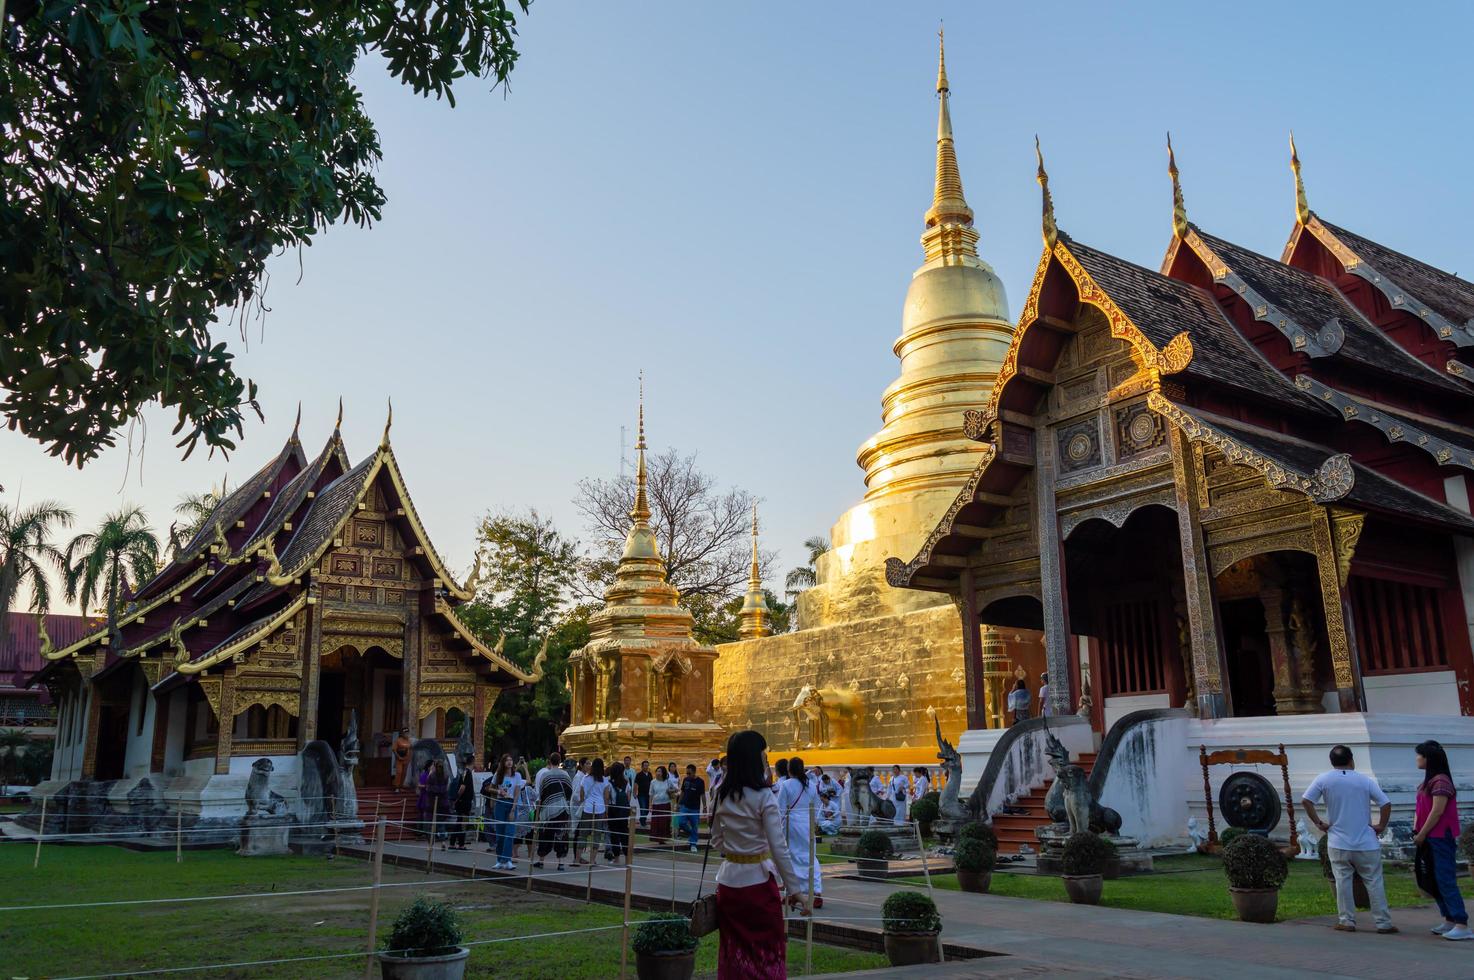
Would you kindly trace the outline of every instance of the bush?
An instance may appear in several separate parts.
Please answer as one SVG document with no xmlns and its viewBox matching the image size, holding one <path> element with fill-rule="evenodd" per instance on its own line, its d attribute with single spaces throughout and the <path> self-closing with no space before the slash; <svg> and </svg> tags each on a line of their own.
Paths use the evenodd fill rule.
<svg viewBox="0 0 1474 980">
<path fill-rule="evenodd" d="M 1223 833 L 1219 835 L 1219 843 L 1221 847 L 1227 847 L 1232 841 L 1244 836 L 1247 832 L 1244 828 L 1234 827 L 1228 827 Z"/>
<path fill-rule="evenodd" d="M 893 853 L 891 838 L 885 832 L 877 830 L 869 830 L 862 833 L 857 843 L 857 856 L 869 859 L 888 859 Z"/>
<path fill-rule="evenodd" d="M 930 790 L 920 798 L 923 800 L 928 800 L 938 805 L 940 804 L 940 792 L 937 790 Z"/>
<path fill-rule="evenodd" d="M 980 839 L 966 838 L 959 841 L 954 852 L 954 864 L 959 871 L 976 872 L 990 872 L 995 869 L 996 851 Z"/>
<path fill-rule="evenodd" d="M 1320 866 L 1324 877 L 1330 881 L 1334 881 L 1334 874 L 1330 863 L 1328 851 L 1328 835 L 1323 835 L 1317 843 L 1317 849 Z"/>
<path fill-rule="evenodd" d="M 939 805 L 935 802 L 925 798 L 921 798 L 912 803 L 910 809 L 911 818 L 923 824 L 927 824 L 937 820 L 940 814 Z"/>
<path fill-rule="evenodd" d="M 884 902 L 882 911 L 884 931 L 891 933 L 920 932 L 939 932 L 943 926 L 934 902 L 924 894 L 912 891 L 899 891 L 890 895 Z"/>
<path fill-rule="evenodd" d="M 545 758 L 535 758 L 527 761 L 530 778 L 535 778 L 538 772 L 547 766 L 547 762 Z"/>
<path fill-rule="evenodd" d="M 969 839 L 977 840 L 983 843 L 996 852 L 998 848 L 998 839 L 990 824 L 985 822 L 975 821 L 963 825 L 958 832 L 959 841 Z"/>
<path fill-rule="evenodd" d="M 1062 858 L 1063 874 L 1073 876 L 1081 876 L 1102 874 L 1108 863 L 1117 857 L 1117 849 L 1111 841 L 1099 835 L 1086 831 L 1081 831 L 1069 837 L 1064 846 Z"/>
<path fill-rule="evenodd" d="M 1223 850 L 1223 864 L 1225 873 L 1232 887 L 1244 889 L 1279 889 L 1288 877 L 1288 862 L 1277 846 L 1267 838 L 1251 834 L 1247 834 L 1234 840 L 1232 844 Z"/>
<path fill-rule="evenodd" d="M 396 919 L 385 949 L 393 955 L 409 957 L 422 957 L 446 955 L 456 952 L 462 939 L 462 933 L 455 914 L 449 905 L 444 903 L 430 903 L 422 895 L 402 911 Z"/>
<path fill-rule="evenodd" d="M 697 940 L 691 935 L 689 926 L 684 916 L 671 913 L 655 913 L 637 926 L 632 943 L 635 952 L 646 954 L 688 952 L 697 948 Z"/>
<path fill-rule="evenodd" d="M 1465 825 L 1459 837 L 1459 848 L 1467 860 L 1474 861 L 1474 840 L 1474 821 Z"/>
</svg>

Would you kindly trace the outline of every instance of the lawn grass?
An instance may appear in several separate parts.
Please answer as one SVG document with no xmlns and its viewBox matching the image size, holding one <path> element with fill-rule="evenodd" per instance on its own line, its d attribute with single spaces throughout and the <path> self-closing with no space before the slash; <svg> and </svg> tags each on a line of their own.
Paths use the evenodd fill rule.
<svg viewBox="0 0 1474 980">
<path fill-rule="evenodd" d="M 1101 905 L 1119 908 L 1226 919 L 1237 919 L 1219 857 L 1197 855 L 1176 855 L 1154 859 L 1155 874 L 1123 877 L 1105 882 Z M 1336 914 L 1335 898 L 1318 862 L 1290 861 L 1290 875 L 1280 892 L 1278 908 L 1279 921 Z M 991 894 L 1045 901 L 1068 902 L 1060 878 L 998 871 L 991 876 Z M 1393 908 L 1432 905 L 1416 889 L 1410 872 L 1389 869 L 1385 879 L 1388 902 Z M 932 875 L 933 887 L 958 890 L 956 874 Z M 900 879 L 924 885 L 923 877 Z"/>
<path fill-rule="evenodd" d="M 369 894 L 366 890 L 186 903 L 0 912 L 0 962 L 5 976 L 67 976 L 353 952 L 366 946 Z M 0 905 L 7 906 L 284 892 L 371 884 L 371 867 L 364 861 L 294 856 L 241 858 L 226 850 L 188 851 L 179 865 L 171 853 L 140 852 L 104 846 L 47 846 L 42 849 L 40 869 L 32 871 L 33 847 L 0 843 Z M 620 925 L 622 912 L 617 908 L 469 881 L 424 886 L 425 873 L 384 867 L 384 883 L 399 886 L 382 890 L 378 936 L 386 940 L 397 912 L 420 894 L 457 908 L 467 942 Z M 467 976 L 601 980 L 618 975 L 621 931 L 611 930 L 473 946 Z M 179 977 L 361 978 L 362 957 L 175 973 Z M 884 955 L 815 945 L 814 971 L 831 973 L 885 966 Z M 703 938 L 697 960 L 698 977 L 715 974 L 717 936 Z M 790 943 L 790 959 L 801 968 L 804 946 Z"/>
</svg>

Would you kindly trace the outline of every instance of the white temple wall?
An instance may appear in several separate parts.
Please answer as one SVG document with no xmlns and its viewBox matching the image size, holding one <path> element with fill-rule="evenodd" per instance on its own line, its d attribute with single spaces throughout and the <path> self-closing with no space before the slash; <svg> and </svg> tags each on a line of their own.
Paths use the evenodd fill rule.
<svg viewBox="0 0 1474 980">
<path fill-rule="evenodd" d="M 1167 693 L 1108 697 L 1104 699 L 1103 711 L 1104 728 L 1106 732 L 1121 718 L 1136 711 L 1150 709 L 1166 709 L 1171 707 L 1170 697 Z"/>
<path fill-rule="evenodd" d="M 147 775 L 150 770 L 157 699 L 150 695 L 147 682 L 140 672 L 135 675 L 134 696 L 131 700 L 124 761 L 124 775 L 128 778 L 140 778 Z"/>
<path fill-rule="evenodd" d="M 1371 675 L 1362 678 L 1369 712 L 1421 715 L 1449 715 L 1458 716 L 1461 712 L 1456 677 L 1453 671 L 1423 671 L 1406 673 Z"/>
<path fill-rule="evenodd" d="M 1020 793 L 1041 786 L 1045 780 L 1054 778 L 1044 752 L 1046 736 L 1042 729 L 1014 741 L 1009 751 L 1009 757 L 994 784 L 992 795 L 983 808 L 990 813 L 1002 805 L 1007 794 Z M 1008 729 L 967 730 L 960 738 L 957 747 L 963 766 L 960 794 L 963 799 L 970 795 L 981 779 L 995 748 Z M 1074 716 L 1063 716 L 1051 722 L 1050 729 L 1072 755 L 1094 751 L 1093 734 L 1087 722 Z"/>
<path fill-rule="evenodd" d="M 168 694 L 164 770 L 165 774 L 176 774 L 183 771 L 183 760 L 186 736 L 185 727 L 187 716 L 187 695 L 184 688 L 178 688 Z"/>
<path fill-rule="evenodd" d="M 1185 836 L 1188 807 L 1180 789 L 1184 783 L 1189 754 L 1181 749 L 1187 741 L 1188 717 L 1175 716 L 1148 720 L 1132 727 L 1116 748 L 1101 792 L 1100 803 L 1116 810 L 1122 817 L 1121 834 L 1135 839 L 1148 848 L 1165 846 Z M 1169 706 L 1152 704 L 1143 707 L 1165 707 Z"/>
</svg>

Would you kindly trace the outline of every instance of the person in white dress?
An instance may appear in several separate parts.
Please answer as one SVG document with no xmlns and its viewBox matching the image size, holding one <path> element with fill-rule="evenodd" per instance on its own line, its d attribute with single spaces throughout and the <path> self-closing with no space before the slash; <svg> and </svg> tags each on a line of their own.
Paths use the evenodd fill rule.
<svg viewBox="0 0 1474 980">
<path fill-rule="evenodd" d="M 893 824 L 897 826 L 904 826 L 908 819 L 909 801 L 911 797 L 910 787 L 908 778 L 899 765 L 893 765 L 889 787 L 891 798 L 895 808 Z"/>
<path fill-rule="evenodd" d="M 820 833 L 827 836 L 839 834 L 841 815 L 841 807 L 837 792 L 836 785 L 831 780 L 829 789 L 820 788 L 820 808 L 817 827 Z"/>
<path fill-rule="evenodd" d="M 914 795 L 916 799 L 920 799 L 926 795 L 931 789 L 930 780 L 928 770 L 924 767 L 917 767 L 914 771 Z"/>
<path fill-rule="evenodd" d="M 878 800 L 883 801 L 889 798 L 888 790 L 879 772 L 873 772 L 869 785 L 870 790 Z M 874 825 L 879 822 L 875 813 L 869 816 L 869 825 Z"/>
<path fill-rule="evenodd" d="M 849 788 L 850 782 L 853 778 L 852 770 L 846 769 L 841 771 L 840 775 L 836 781 L 838 785 L 839 791 L 840 820 L 842 825 L 849 825 L 853 823 L 853 817 L 849 795 Z"/>
<path fill-rule="evenodd" d="M 787 777 L 781 781 L 778 794 L 779 809 L 784 818 L 787 844 L 794 863 L 795 875 L 806 883 L 811 869 L 814 883 L 815 907 L 822 907 L 822 881 L 820 865 L 816 854 L 810 851 L 811 815 L 817 820 L 818 795 L 810 784 L 801 758 L 796 757 L 787 761 Z"/>
</svg>

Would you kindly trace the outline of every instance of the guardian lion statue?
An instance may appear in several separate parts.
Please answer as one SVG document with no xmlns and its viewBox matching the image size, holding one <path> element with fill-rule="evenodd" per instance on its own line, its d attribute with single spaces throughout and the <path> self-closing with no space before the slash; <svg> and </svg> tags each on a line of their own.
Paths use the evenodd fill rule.
<svg viewBox="0 0 1474 980">
<path fill-rule="evenodd" d="M 269 789 L 270 776 L 274 770 L 274 765 L 269 758 L 259 758 L 252 764 L 251 771 L 245 790 L 245 799 L 248 817 L 281 815 L 285 809 L 285 798 Z"/>
</svg>

